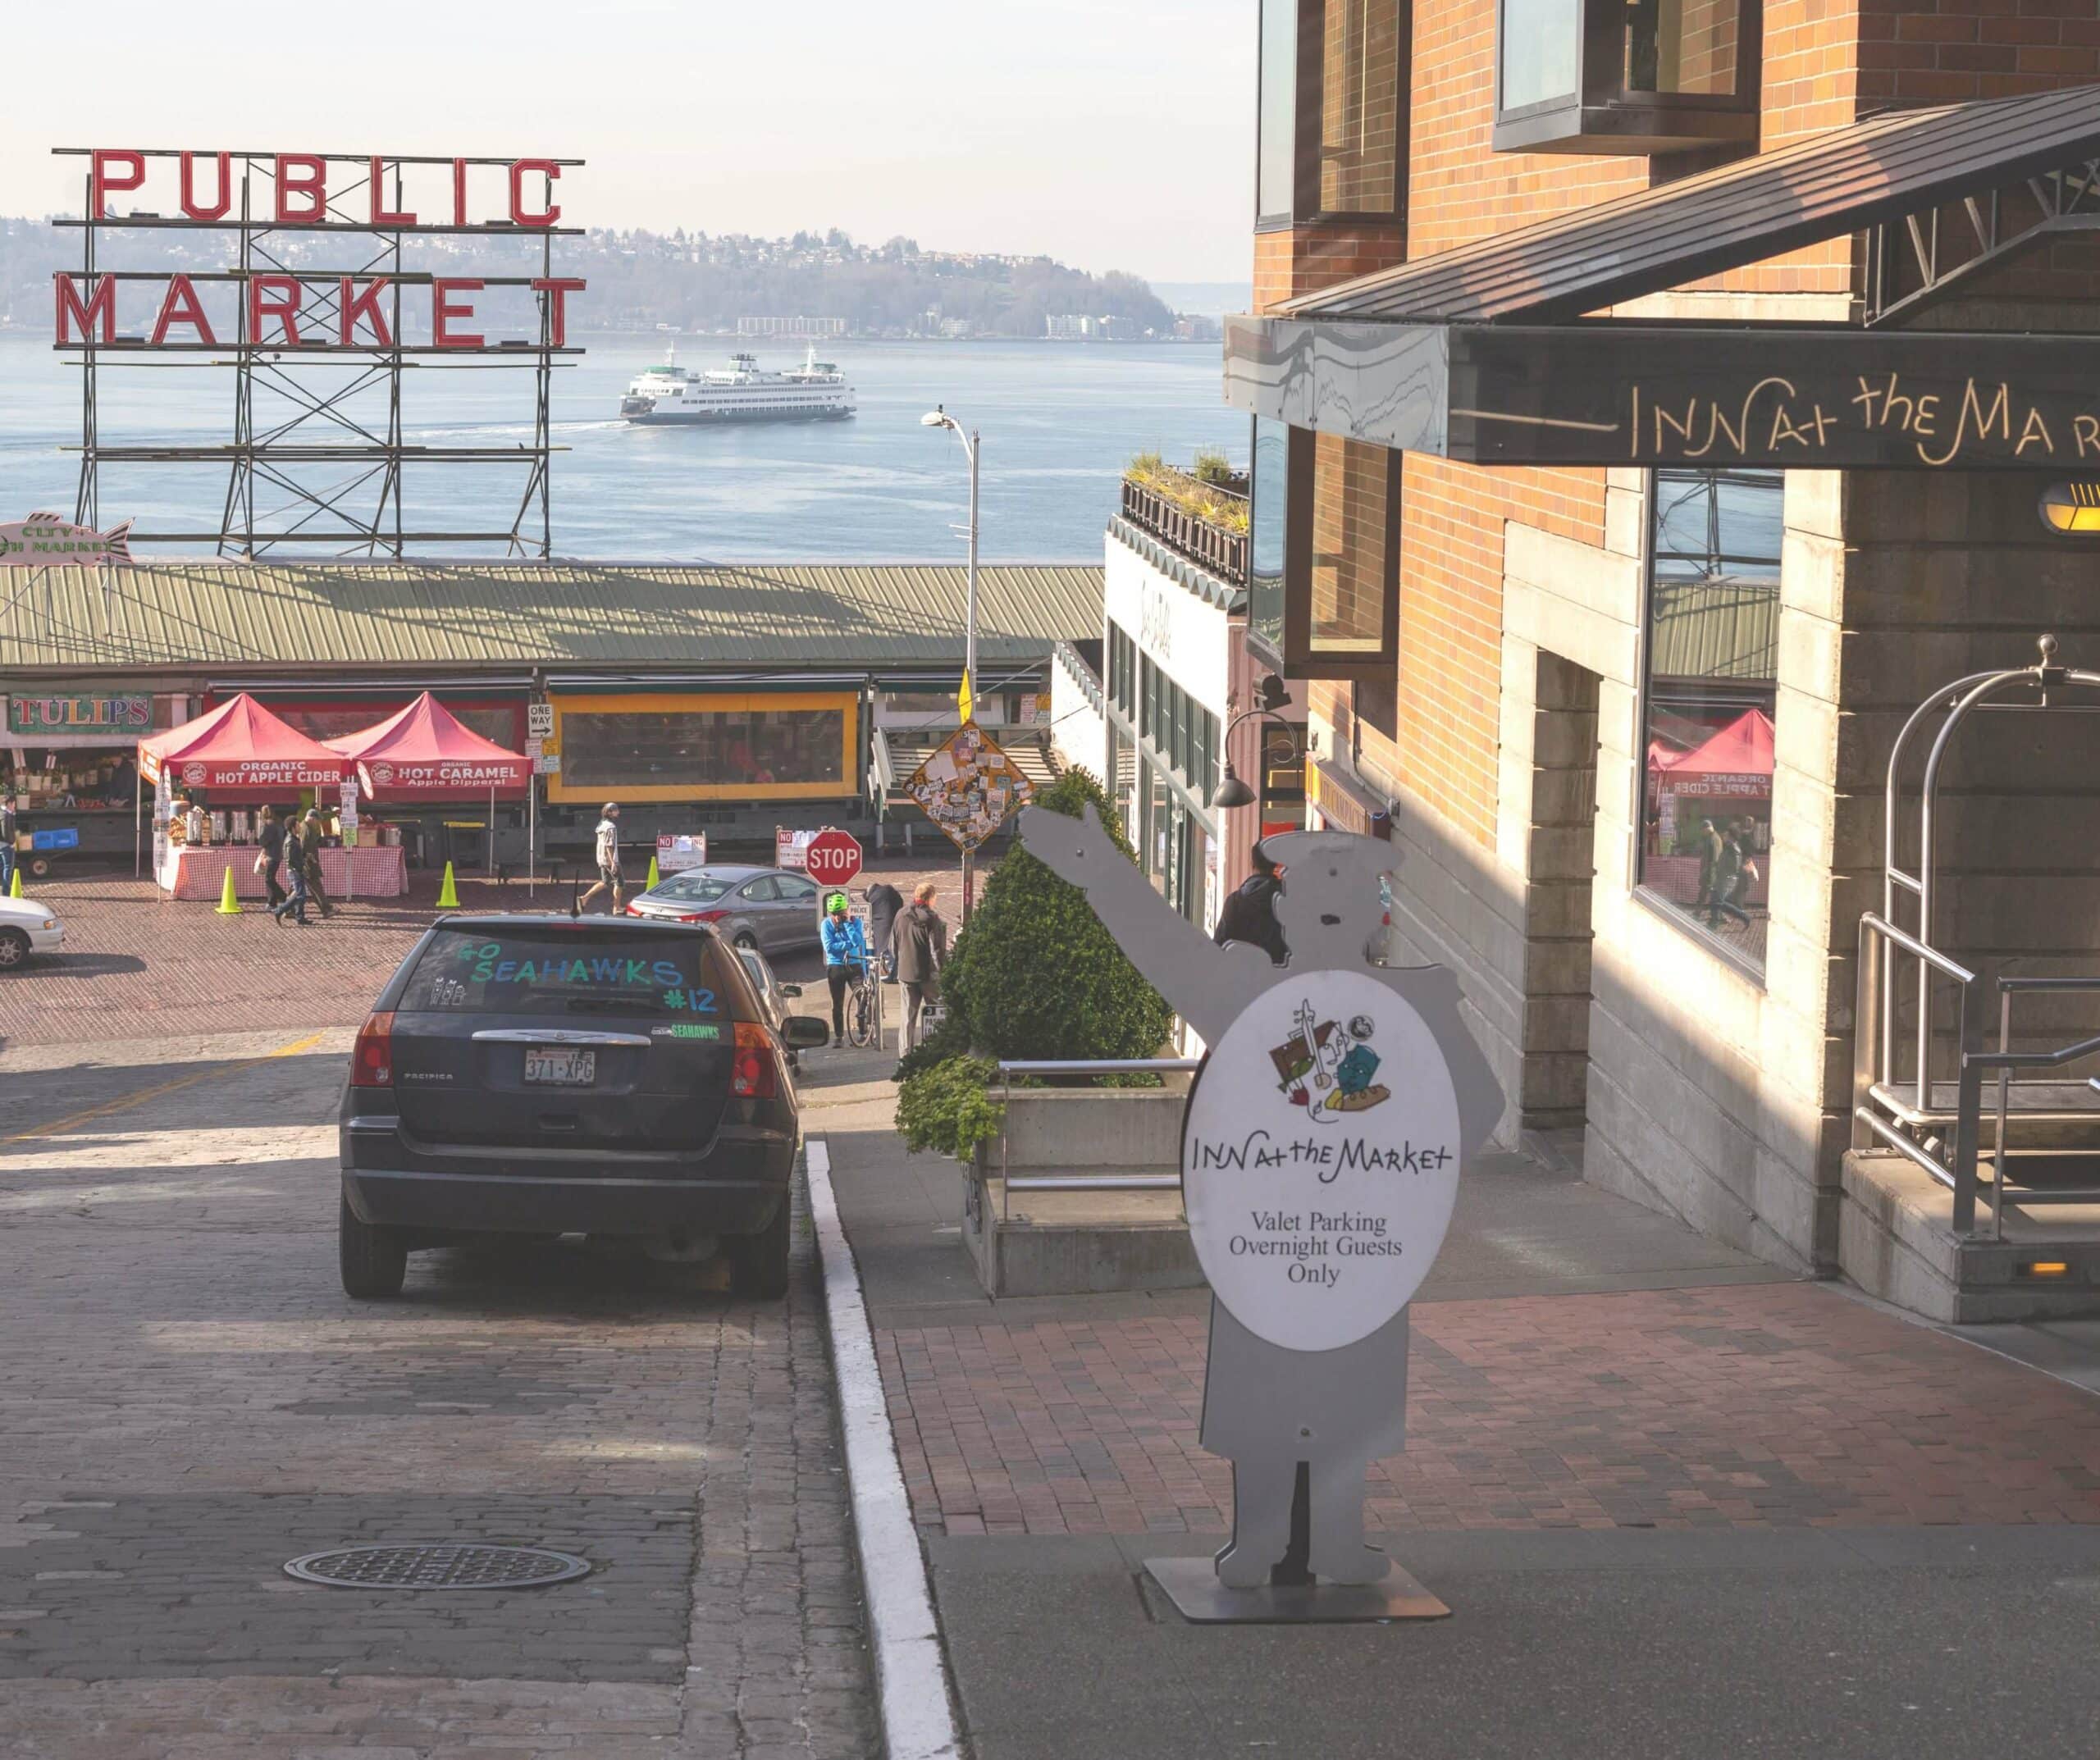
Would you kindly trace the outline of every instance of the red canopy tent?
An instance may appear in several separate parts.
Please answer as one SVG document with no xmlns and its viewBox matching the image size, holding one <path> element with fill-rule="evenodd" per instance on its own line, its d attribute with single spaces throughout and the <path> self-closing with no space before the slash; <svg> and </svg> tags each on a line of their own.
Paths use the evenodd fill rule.
<svg viewBox="0 0 2100 1760">
<path fill-rule="evenodd" d="M 518 796 L 528 789 L 533 768 L 528 757 L 512 752 L 466 727 L 427 691 L 396 714 L 374 726 L 326 743 L 354 766 L 361 792 L 371 799 L 406 801 L 478 796 L 486 791 Z"/>
<path fill-rule="evenodd" d="M 165 773 L 171 781 L 188 787 L 254 791 L 290 790 L 340 784 L 348 765 L 340 754 L 298 731 L 244 692 L 198 718 L 138 741 L 138 766 L 143 781 L 158 784 Z"/>
<path fill-rule="evenodd" d="M 1689 752 L 1669 753 L 1651 742 L 1648 762 L 1662 787 L 1678 791 L 1715 795 L 1769 795 L 1775 755 L 1774 721 L 1761 710 L 1752 708 L 1713 734 L 1705 742 Z"/>
</svg>

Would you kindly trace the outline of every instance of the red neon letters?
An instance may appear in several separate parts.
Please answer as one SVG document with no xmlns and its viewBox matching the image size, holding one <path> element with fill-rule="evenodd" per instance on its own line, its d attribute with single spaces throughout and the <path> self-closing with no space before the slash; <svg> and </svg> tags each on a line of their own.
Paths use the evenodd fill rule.
<svg viewBox="0 0 2100 1760">
<path fill-rule="evenodd" d="M 54 276 L 54 340 L 58 348 L 386 349 L 404 346 L 476 352 L 520 347 L 567 348 L 568 296 L 585 290 L 583 279 L 489 271 L 496 278 L 393 276 L 316 267 L 298 271 L 228 276 L 180 273 L 130 278 L 162 285 L 155 311 L 126 312 L 130 330 L 119 340 L 117 304 L 147 298 L 112 275 L 62 271 Z M 552 158 L 487 159 L 161 149 L 89 148 L 88 217 L 124 225 L 112 198 L 130 194 L 129 217 L 164 227 L 288 226 L 354 233 L 464 230 L 501 235 L 555 229 L 564 212 L 553 194 L 565 165 Z M 419 304 L 424 284 L 430 299 L 428 330 L 405 317 L 406 286 Z M 358 263 L 371 266 L 371 253 L 360 246 Z"/>
</svg>

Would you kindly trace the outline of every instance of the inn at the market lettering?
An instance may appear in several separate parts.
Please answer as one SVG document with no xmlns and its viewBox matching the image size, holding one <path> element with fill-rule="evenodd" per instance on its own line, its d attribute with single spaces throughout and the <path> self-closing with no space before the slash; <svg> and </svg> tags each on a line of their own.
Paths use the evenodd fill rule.
<svg viewBox="0 0 2100 1760">
<path fill-rule="evenodd" d="M 2100 337 L 1871 332 L 1838 327 L 1655 326 L 1605 321 L 1549 327 L 1338 324 L 1235 319 L 1228 340 L 1227 395 L 1235 404 L 1294 424 L 1474 463 L 1516 465 L 1673 465 L 1824 468 L 2100 470 Z"/>
</svg>

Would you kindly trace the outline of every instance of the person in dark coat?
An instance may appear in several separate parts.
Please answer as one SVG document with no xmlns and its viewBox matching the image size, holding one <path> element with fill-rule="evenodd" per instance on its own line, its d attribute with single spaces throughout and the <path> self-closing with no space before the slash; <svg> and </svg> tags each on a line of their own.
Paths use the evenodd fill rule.
<svg viewBox="0 0 2100 1760">
<path fill-rule="evenodd" d="M 310 895 L 324 919 L 332 915 L 333 906 L 326 894 L 319 858 L 323 840 L 322 817 L 318 809 L 309 809 L 304 816 L 299 837 L 299 864 L 305 882 L 305 891 Z M 300 919 L 303 924 L 306 921 L 302 910 Z"/>
<path fill-rule="evenodd" d="M 896 920 L 905 903 L 902 894 L 886 881 L 878 881 L 867 890 L 870 954 L 879 962 L 885 981 L 895 982 L 897 958 L 892 940 Z"/>
<path fill-rule="evenodd" d="M 1276 914 L 1276 901 L 1283 890 L 1281 869 L 1258 841 L 1253 849 L 1253 873 L 1227 898 L 1212 937 L 1217 943 L 1248 942 L 1264 949 L 1274 964 L 1284 964 L 1289 955 Z"/>
<path fill-rule="evenodd" d="M 275 808 L 266 805 L 261 810 L 258 837 L 262 864 L 261 872 L 266 882 L 268 906 L 272 910 L 285 901 L 286 893 L 277 876 L 283 859 L 286 839 L 285 826 L 278 819 Z"/>
<path fill-rule="evenodd" d="M 925 1004 L 938 998 L 938 976 L 947 957 L 947 924 L 934 909 L 935 883 L 927 881 L 915 889 L 913 903 L 897 919 L 893 934 L 897 975 L 904 988 L 906 1007 L 900 1033 L 900 1051 L 910 1050 L 918 1042 L 921 1014 Z"/>
</svg>

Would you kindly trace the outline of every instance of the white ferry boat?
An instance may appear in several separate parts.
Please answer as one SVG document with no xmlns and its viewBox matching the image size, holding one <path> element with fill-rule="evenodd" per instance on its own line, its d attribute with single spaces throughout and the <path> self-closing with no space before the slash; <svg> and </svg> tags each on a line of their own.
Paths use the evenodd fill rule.
<svg viewBox="0 0 2100 1760">
<path fill-rule="evenodd" d="M 649 369 L 630 382 L 619 411 L 628 422 L 639 425 L 707 425 L 733 422 L 845 419 L 856 414 L 852 390 L 835 363 L 817 361 L 811 344 L 802 367 L 783 372 L 762 371 L 752 353 L 733 353 L 728 368 L 696 372 L 675 364 L 675 347 L 664 365 Z"/>
</svg>

